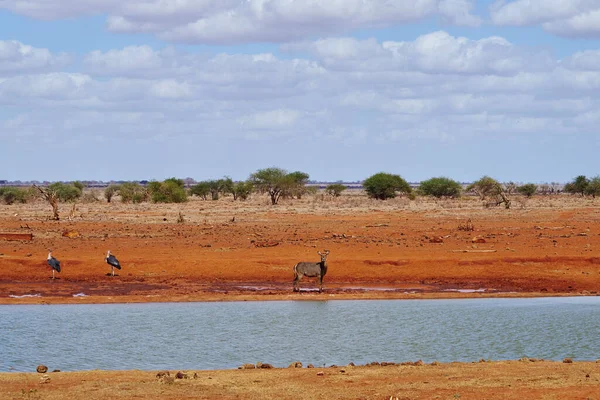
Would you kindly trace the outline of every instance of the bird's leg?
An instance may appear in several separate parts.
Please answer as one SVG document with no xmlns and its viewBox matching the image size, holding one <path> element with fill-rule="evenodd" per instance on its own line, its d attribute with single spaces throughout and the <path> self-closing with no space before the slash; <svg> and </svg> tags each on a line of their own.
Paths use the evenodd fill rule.
<svg viewBox="0 0 600 400">
<path fill-rule="evenodd" d="M 114 278 L 114 266 L 111 266 L 112 271 L 112 275 Z"/>
<path fill-rule="evenodd" d="M 54 281 L 55 277 L 55 271 L 56 270 L 52 269 L 52 278 Z"/>
</svg>

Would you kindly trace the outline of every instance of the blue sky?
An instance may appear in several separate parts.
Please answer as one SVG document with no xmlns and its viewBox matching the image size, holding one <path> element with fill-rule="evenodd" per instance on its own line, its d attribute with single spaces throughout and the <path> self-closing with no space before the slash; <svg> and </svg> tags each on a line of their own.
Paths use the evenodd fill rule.
<svg viewBox="0 0 600 400">
<path fill-rule="evenodd" d="M 486 1 L 456 0 L 132 0 L 0 0 L 0 180 L 131 180 L 175 177 L 245 179 L 257 169 L 273 166 L 310 173 L 311 179 L 357 181 L 381 171 L 399 174 L 411 182 L 444 175 L 461 181 L 473 181 L 486 174 L 502 181 L 533 182 L 565 182 L 580 174 L 599 175 L 600 123 L 600 0 L 520 0 Z"/>
</svg>

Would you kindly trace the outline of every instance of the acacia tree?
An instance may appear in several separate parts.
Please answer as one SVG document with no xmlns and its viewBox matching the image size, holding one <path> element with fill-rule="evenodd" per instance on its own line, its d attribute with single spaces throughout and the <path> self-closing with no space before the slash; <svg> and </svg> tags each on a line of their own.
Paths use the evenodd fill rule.
<svg viewBox="0 0 600 400">
<path fill-rule="evenodd" d="M 240 181 L 232 184 L 231 190 L 231 194 L 233 195 L 234 201 L 239 199 L 240 200 L 246 200 L 249 196 L 253 190 L 253 186 L 252 182 L 248 181 Z"/>
<path fill-rule="evenodd" d="M 162 182 L 154 181 L 148 183 L 148 190 L 154 203 L 181 203 L 187 201 L 187 195 L 185 189 L 184 181 L 176 178 L 169 178 Z"/>
<path fill-rule="evenodd" d="M 460 196 L 462 188 L 458 182 L 445 177 L 437 177 L 421 182 L 419 188 L 419 192 L 427 196 L 432 196 L 438 198 L 446 197 L 450 197 L 455 198 Z"/>
<path fill-rule="evenodd" d="M 580 194 L 581 196 L 585 196 L 587 188 L 590 182 L 588 178 L 583 175 L 579 175 L 572 181 L 566 184 L 564 188 L 565 192 L 573 194 Z"/>
<path fill-rule="evenodd" d="M 283 194 L 287 193 L 291 194 L 295 193 L 297 197 L 300 192 L 300 197 L 305 184 L 309 178 L 308 174 L 297 171 L 290 174 L 285 170 L 280 168 L 272 167 L 271 168 L 261 169 L 257 171 L 250 176 L 249 181 L 259 193 L 268 193 L 272 205 L 276 205 Z"/>
<path fill-rule="evenodd" d="M 368 196 L 378 200 L 384 200 L 396 197 L 396 193 L 399 192 L 409 194 L 413 192 L 410 186 L 401 176 L 382 172 L 380 172 L 364 180 L 363 186 Z"/>
<path fill-rule="evenodd" d="M 503 186 L 496 180 L 488 176 L 483 176 L 482 178 L 468 186 L 465 191 L 476 193 L 482 200 L 487 201 L 487 206 L 504 204 L 505 208 L 509 209 L 511 205 L 511 201 Z"/>
<path fill-rule="evenodd" d="M 286 179 L 287 177 L 287 187 L 284 191 L 284 196 L 294 198 L 301 199 L 302 195 L 308 192 L 306 185 L 309 180 L 309 175 L 303 172 L 299 171 L 295 171 L 287 174 Z"/>
<path fill-rule="evenodd" d="M 341 196 L 342 192 L 348 188 L 344 185 L 340 183 L 333 183 L 335 184 L 330 184 L 325 188 L 325 192 L 329 195 L 333 197 L 337 197 Z"/>
<path fill-rule="evenodd" d="M 39 191 L 44 199 L 51 205 L 53 212 L 53 220 L 59 220 L 59 214 L 58 210 L 59 198 L 58 194 L 50 188 L 42 188 L 34 184 L 33 187 Z"/>
<path fill-rule="evenodd" d="M 586 194 L 591 196 L 596 199 L 596 196 L 600 196 L 600 176 L 596 176 L 591 179 L 588 184 L 586 188 Z"/>
<path fill-rule="evenodd" d="M 516 191 L 530 199 L 537 191 L 538 187 L 538 186 L 532 183 L 528 183 L 517 187 Z"/>
</svg>

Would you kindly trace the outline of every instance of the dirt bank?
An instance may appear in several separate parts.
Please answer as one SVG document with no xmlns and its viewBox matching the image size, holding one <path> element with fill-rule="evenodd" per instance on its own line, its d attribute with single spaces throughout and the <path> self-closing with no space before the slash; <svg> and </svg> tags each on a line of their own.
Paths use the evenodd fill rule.
<svg viewBox="0 0 600 400">
<path fill-rule="evenodd" d="M 157 378 L 157 372 L 131 371 L 94 371 L 61 373 L 0 373 L 0 397 L 7 399 L 44 399 L 48 400 L 148 398 L 161 399 L 380 399 L 508 399 L 600 399 L 600 363 L 586 362 L 565 363 L 541 361 L 525 361 L 515 361 L 441 364 L 437 365 L 408 365 L 313 368 L 291 368 L 206 371 L 183 371 L 188 379 L 174 379 L 177 371 L 170 371 L 170 378 Z"/>
<path fill-rule="evenodd" d="M 485 209 L 474 199 L 441 201 L 397 199 L 385 202 L 372 201 L 360 196 L 348 195 L 336 201 L 318 197 L 291 201 L 271 208 L 262 197 L 246 202 L 193 200 L 183 205 L 170 205 L 103 203 L 79 204 L 72 220 L 49 221 L 49 206 L 41 202 L 26 205 L 0 206 L 0 233 L 32 234 L 32 240 L 0 240 L 0 303 L 51 303 L 311 299 L 419 298 L 503 296 L 598 295 L 600 287 L 600 202 L 566 196 L 545 197 L 515 204 L 517 209 Z M 293 265 L 299 261 L 318 261 L 317 250 L 330 249 L 324 294 L 315 293 L 315 281 L 301 281 L 302 293 L 292 294 Z M 52 248 L 63 269 L 54 282 L 45 260 L 48 248 Z M 115 277 L 107 276 L 111 269 L 103 260 L 107 250 L 116 255 L 124 268 Z M 61 215 L 68 215 L 71 205 L 61 207 Z M 184 223 L 176 223 L 181 213 Z"/>
</svg>

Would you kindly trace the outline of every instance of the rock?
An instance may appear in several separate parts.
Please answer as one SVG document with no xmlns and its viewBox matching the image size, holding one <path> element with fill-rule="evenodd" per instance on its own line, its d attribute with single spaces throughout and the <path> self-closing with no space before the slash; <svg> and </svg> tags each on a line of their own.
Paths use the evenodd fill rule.
<svg viewBox="0 0 600 400">
<path fill-rule="evenodd" d="M 178 371 L 175 376 L 176 379 L 188 379 L 188 375 L 180 371 Z"/>
<path fill-rule="evenodd" d="M 322 371 L 318 372 L 317 371 L 317 376 L 324 376 L 324 372 Z"/>
<path fill-rule="evenodd" d="M 486 240 L 484 238 L 480 237 L 473 237 L 472 239 L 472 243 L 486 243 Z"/>
<path fill-rule="evenodd" d="M 256 368 L 267 369 L 271 369 L 275 368 L 271 364 L 258 362 L 256 365 Z"/>
<path fill-rule="evenodd" d="M 288 368 L 302 368 L 303 366 L 303 364 L 301 362 L 297 361 L 292 363 L 291 363 Z"/>
<path fill-rule="evenodd" d="M 563 361 L 563 363 L 573 363 L 573 359 L 571 358 L 564 358 Z"/>
<path fill-rule="evenodd" d="M 157 378 L 162 378 L 166 376 L 170 376 L 170 372 L 168 371 L 159 371 L 156 375 Z"/>
<path fill-rule="evenodd" d="M 40 383 L 44 384 L 49 383 L 50 383 L 51 380 L 49 376 L 45 374 L 43 375 L 42 375 L 40 379 Z"/>
<path fill-rule="evenodd" d="M 61 372 L 61 370 L 59 369 L 55 369 L 51 372 L 56 373 Z"/>
<path fill-rule="evenodd" d="M 39 373 L 46 373 L 48 371 L 48 367 L 44 365 L 41 364 L 37 366 L 36 371 Z"/>
<path fill-rule="evenodd" d="M 434 237 L 433 237 L 428 241 L 431 243 L 442 243 L 444 242 L 442 237 L 438 236 Z"/>
<path fill-rule="evenodd" d="M 308 363 L 307 368 L 314 368 L 314 365 L 313 364 L 309 364 Z M 600 361 L 600 360 L 598 361 L 599 363 Z"/>
<path fill-rule="evenodd" d="M 80 233 L 76 231 L 63 231 L 62 234 L 63 237 L 74 238 L 76 238 L 80 237 Z"/>
<path fill-rule="evenodd" d="M 239 369 L 254 369 L 257 367 L 253 364 L 248 363 L 244 364 L 241 366 L 237 368 Z"/>
</svg>

